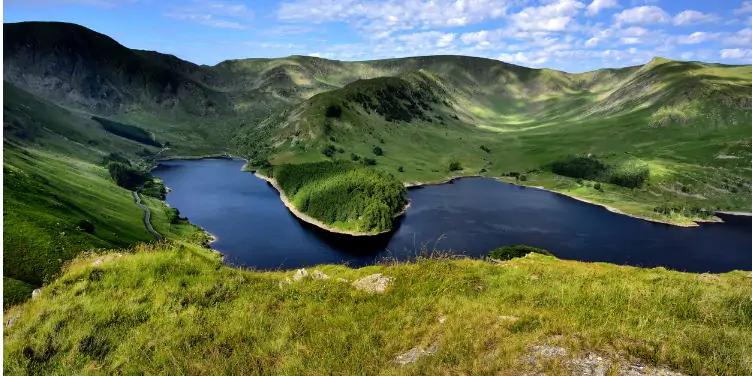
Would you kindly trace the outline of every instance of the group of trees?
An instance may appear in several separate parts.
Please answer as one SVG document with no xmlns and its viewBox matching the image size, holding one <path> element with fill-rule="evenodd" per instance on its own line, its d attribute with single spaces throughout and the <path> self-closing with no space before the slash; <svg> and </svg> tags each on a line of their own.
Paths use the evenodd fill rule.
<svg viewBox="0 0 752 376">
<path fill-rule="evenodd" d="M 92 119 L 100 123 L 105 130 L 118 136 L 125 138 L 148 145 L 159 147 L 163 146 L 159 142 L 155 141 L 148 132 L 141 128 L 136 126 L 120 123 L 93 115 Z"/>
<path fill-rule="evenodd" d="M 551 170 L 557 174 L 570 177 L 610 183 L 628 188 L 640 188 L 648 181 L 650 176 L 649 167 L 645 164 L 629 163 L 625 163 L 617 165 L 607 165 L 596 158 L 591 156 L 570 156 L 556 161 L 551 164 Z"/>
<path fill-rule="evenodd" d="M 391 175 L 371 168 L 366 168 L 354 163 L 338 161 L 300 164 L 279 165 L 274 167 L 273 176 L 295 207 L 310 216 L 330 225 L 367 232 L 378 232 L 391 229 L 394 216 L 401 211 L 406 202 L 406 191 L 403 185 Z"/>
<path fill-rule="evenodd" d="M 699 206 L 695 204 L 675 203 L 664 203 L 652 209 L 656 212 L 665 215 L 679 214 L 688 217 L 706 218 L 712 216 L 718 210 L 715 207 L 707 208 Z"/>
<path fill-rule="evenodd" d="M 112 179 L 117 185 L 130 190 L 138 189 L 142 184 L 152 180 L 151 176 L 149 174 L 131 166 L 132 165 L 119 162 L 108 162 L 108 171 Z"/>
</svg>

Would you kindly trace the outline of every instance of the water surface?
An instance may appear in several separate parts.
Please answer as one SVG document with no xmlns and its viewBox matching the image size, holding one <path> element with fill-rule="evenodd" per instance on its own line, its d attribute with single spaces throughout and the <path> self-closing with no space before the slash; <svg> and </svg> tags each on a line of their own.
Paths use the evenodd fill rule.
<svg viewBox="0 0 752 376">
<path fill-rule="evenodd" d="M 228 263 L 261 269 L 294 268 L 326 263 L 336 263 L 360 266 L 371 264 L 384 257 L 403 259 L 413 257 L 424 249 L 448 250 L 470 256 L 482 256 L 495 247 L 511 244 L 527 244 L 549 250 L 559 258 L 586 261 L 598 261 L 647 267 L 663 266 L 672 269 L 699 272 L 723 272 L 736 269 L 752 270 L 752 218 L 726 217 L 727 223 L 702 224 L 699 228 L 685 228 L 649 222 L 613 213 L 601 207 L 587 204 L 555 193 L 498 182 L 492 179 L 470 178 L 457 180 L 450 184 L 409 189 L 411 205 L 406 214 L 399 219 L 395 231 L 376 237 L 354 237 L 329 233 L 297 219 L 282 204 L 275 189 L 249 172 L 241 172 L 244 161 L 228 159 L 164 161 L 153 173 L 172 189 L 166 201 L 195 223 L 219 238 L 211 247 L 223 252 Z"/>
</svg>

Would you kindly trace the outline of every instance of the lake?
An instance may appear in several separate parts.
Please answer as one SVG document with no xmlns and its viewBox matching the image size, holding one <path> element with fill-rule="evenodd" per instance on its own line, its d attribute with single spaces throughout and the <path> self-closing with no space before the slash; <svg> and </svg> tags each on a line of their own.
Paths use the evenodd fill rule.
<svg viewBox="0 0 752 376">
<path fill-rule="evenodd" d="M 408 259 L 426 250 L 446 250 L 474 257 L 485 256 L 492 248 L 513 244 L 526 244 L 549 250 L 559 258 L 584 261 L 596 261 L 647 267 L 662 266 L 671 269 L 695 272 L 723 272 L 737 269 L 752 270 L 752 218 L 724 216 L 727 223 L 708 223 L 692 229 L 649 222 L 613 213 L 601 207 L 580 202 L 571 198 L 543 190 L 522 187 L 485 178 L 460 179 L 448 184 L 415 188 L 408 191 L 411 205 L 406 214 L 398 219 L 396 229 L 388 234 L 372 237 L 354 237 L 329 233 L 299 220 L 286 209 L 274 188 L 251 173 L 241 171 L 244 161 L 232 159 L 168 160 L 153 171 L 171 190 L 166 199 L 170 206 L 178 208 L 183 216 L 219 238 L 211 247 L 223 253 L 228 264 L 261 269 L 287 269 L 330 263 L 365 266 L 384 258 Z"/>
</svg>

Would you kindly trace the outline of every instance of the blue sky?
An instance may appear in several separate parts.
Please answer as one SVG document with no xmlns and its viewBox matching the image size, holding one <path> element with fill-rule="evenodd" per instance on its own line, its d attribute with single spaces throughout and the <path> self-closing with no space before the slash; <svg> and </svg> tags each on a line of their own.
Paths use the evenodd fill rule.
<svg viewBox="0 0 752 376">
<path fill-rule="evenodd" d="M 551 68 L 575 72 L 645 63 L 655 56 L 684 60 L 699 60 L 735 64 L 752 63 L 752 0 L 298 0 L 266 1 L 181 0 L 4 0 L 4 22 L 47 20 L 74 22 L 108 35 L 128 47 L 169 53 L 196 63 L 212 65 L 228 59 L 309 55 L 341 60 L 362 60 L 432 54 L 458 54 L 486 57 L 526 66 Z"/>
</svg>

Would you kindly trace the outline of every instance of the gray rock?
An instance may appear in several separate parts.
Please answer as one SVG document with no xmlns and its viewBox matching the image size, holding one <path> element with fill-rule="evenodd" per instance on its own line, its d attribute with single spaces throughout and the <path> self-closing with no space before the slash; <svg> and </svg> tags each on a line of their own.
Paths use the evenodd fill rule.
<svg viewBox="0 0 752 376">
<path fill-rule="evenodd" d="M 93 266 L 97 266 L 102 264 L 105 261 L 101 258 L 98 258 L 98 259 L 94 261 L 91 265 Z"/>
<path fill-rule="evenodd" d="M 32 295 L 32 299 L 35 299 L 40 296 L 42 291 L 41 288 L 40 288 L 33 290 Z"/>
<path fill-rule="evenodd" d="M 5 328 L 10 327 L 17 321 L 21 314 L 21 310 L 19 310 L 14 313 L 14 314 L 10 316 L 6 322 Z"/>
<path fill-rule="evenodd" d="M 447 317 L 444 315 L 442 315 L 438 317 L 438 321 L 441 325 L 442 324 L 446 321 Z"/>
<path fill-rule="evenodd" d="M 374 293 L 383 294 L 386 290 L 394 278 L 377 273 L 361 278 L 357 280 L 352 284 L 357 290 L 364 291 L 370 293 Z"/>
<path fill-rule="evenodd" d="M 309 275 L 306 269 L 297 269 L 294 275 L 293 276 L 293 281 L 296 282 L 301 280 Z"/>
<path fill-rule="evenodd" d="M 318 270 L 314 270 L 312 274 L 312 278 L 317 279 L 327 280 L 331 278 L 330 277 L 324 273 Z"/>
<path fill-rule="evenodd" d="M 437 352 L 438 348 L 436 345 L 432 345 L 425 349 L 419 347 L 415 347 L 403 353 L 399 354 L 393 359 L 393 363 L 403 366 L 409 364 L 417 362 L 419 358 L 433 355 Z"/>
</svg>

